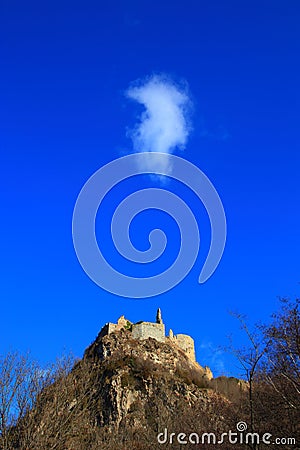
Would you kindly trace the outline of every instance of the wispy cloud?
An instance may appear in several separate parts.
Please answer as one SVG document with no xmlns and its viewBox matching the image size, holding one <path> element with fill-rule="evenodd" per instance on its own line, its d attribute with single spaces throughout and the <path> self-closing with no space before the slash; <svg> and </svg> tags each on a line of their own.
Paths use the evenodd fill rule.
<svg viewBox="0 0 300 450">
<path fill-rule="evenodd" d="M 168 77 L 164 75 L 154 75 L 144 80 L 140 80 L 130 87 L 126 92 L 127 97 L 134 100 L 143 105 L 145 109 L 139 118 L 139 121 L 133 129 L 128 132 L 128 136 L 132 139 L 135 152 L 152 152 L 148 159 L 145 169 L 150 169 L 154 172 L 162 171 L 167 174 L 171 172 L 172 168 L 170 162 L 161 159 L 157 152 L 161 152 L 169 154 L 173 153 L 176 148 L 184 149 L 191 129 L 189 122 L 189 115 L 191 107 L 191 101 L 186 88 L 177 85 Z"/>
<path fill-rule="evenodd" d="M 203 359 L 206 363 L 212 370 L 215 377 L 218 376 L 228 374 L 225 366 L 224 353 L 222 349 L 215 346 L 210 342 L 203 342 L 199 345 L 201 350 Z"/>
</svg>

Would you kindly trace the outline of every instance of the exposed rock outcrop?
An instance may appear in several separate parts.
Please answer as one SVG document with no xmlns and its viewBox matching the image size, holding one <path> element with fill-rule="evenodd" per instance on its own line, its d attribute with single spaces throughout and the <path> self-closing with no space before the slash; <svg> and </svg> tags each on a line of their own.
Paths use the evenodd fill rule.
<svg viewBox="0 0 300 450">
<path fill-rule="evenodd" d="M 168 336 L 163 343 L 151 337 L 143 340 L 134 339 L 127 320 L 119 320 L 115 331 L 104 335 L 100 333 L 96 339 L 86 350 L 82 360 L 78 361 L 69 374 L 62 376 L 42 392 L 35 407 L 23 420 L 16 429 L 24 429 L 24 433 L 33 435 L 33 441 L 28 448 L 32 450 L 45 450 L 52 448 L 59 450 L 84 450 L 109 449 L 143 450 L 161 448 L 157 441 L 157 434 L 168 428 L 171 432 L 206 431 L 213 427 L 217 431 L 227 431 L 232 419 L 232 404 L 221 392 L 220 383 L 214 385 L 210 370 L 202 367 L 188 356 L 186 352 L 177 345 Z M 226 394 L 231 394 L 230 390 L 226 388 Z M 171 448 L 180 448 L 172 444 Z M 19 448 L 16 440 L 15 449 Z"/>
</svg>

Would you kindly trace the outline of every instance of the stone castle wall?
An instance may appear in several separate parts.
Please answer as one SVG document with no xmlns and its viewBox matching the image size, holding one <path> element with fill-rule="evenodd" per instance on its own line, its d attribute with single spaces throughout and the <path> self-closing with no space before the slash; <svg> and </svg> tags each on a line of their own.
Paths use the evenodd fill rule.
<svg viewBox="0 0 300 450">
<path fill-rule="evenodd" d="M 133 339 L 143 339 L 153 338 L 160 342 L 165 342 L 166 338 L 165 333 L 165 326 L 162 321 L 160 310 L 158 310 L 157 321 L 156 323 L 152 322 L 139 322 L 134 324 L 129 321 L 123 316 L 118 319 L 117 324 L 112 323 L 108 323 L 103 327 L 98 336 L 102 337 L 125 328 L 131 329 Z M 195 356 L 194 341 L 190 336 L 183 334 L 174 335 L 171 329 L 168 339 L 182 349 L 191 360 L 195 362 L 196 360 Z"/>
<path fill-rule="evenodd" d="M 101 330 L 98 336 L 98 337 L 102 337 L 106 335 L 108 335 L 114 332 L 121 330 L 121 329 L 127 327 L 125 326 L 131 325 L 131 322 L 127 320 L 124 316 L 122 316 L 118 319 L 117 324 L 115 324 L 110 322 L 105 324 Z"/>
<path fill-rule="evenodd" d="M 173 336 L 172 340 L 183 350 L 192 361 L 196 360 L 195 356 L 194 341 L 189 335 L 182 334 L 178 334 Z"/>
<path fill-rule="evenodd" d="M 142 323 L 137 323 L 132 326 L 132 337 L 135 339 L 146 339 L 150 337 L 155 339 L 161 342 L 165 342 L 165 328 L 164 324 L 153 323 L 149 322 L 140 322 Z"/>
<path fill-rule="evenodd" d="M 116 331 L 117 329 L 117 324 L 111 323 L 106 323 L 102 328 L 99 334 L 98 335 L 99 338 L 110 334 Z"/>
</svg>

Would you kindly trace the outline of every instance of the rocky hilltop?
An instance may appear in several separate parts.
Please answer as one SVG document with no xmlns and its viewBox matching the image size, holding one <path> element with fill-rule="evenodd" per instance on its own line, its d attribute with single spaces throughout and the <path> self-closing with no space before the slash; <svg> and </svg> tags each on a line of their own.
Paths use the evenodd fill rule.
<svg viewBox="0 0 300 450">
<path fill-rule="evenodd" d="M 56 449 L 61 450 L 126 449 L 131 450 L 165 448 L 183 448 L 175 437 L 180 433 L 202 433 L 212 431 L 220 433 L 234 427 L 236 422 L 237 401 L 243 394 L 245 386 L 240 380 L 223 378 L 213 379 L 209 368 L 200 366 L 195 360 L 190 345 L 186 348 L 173 335 L 160 339 L 142 334 L 136 335 L 134 325 L 122 316 L 115 326 L 105 325 L 94 342 L 87 348 L 82 359 L 77 362 L 70 372 L 65 373 L 42 391 L 35 407 L 16 427 L 16 436 L 22 436 L 22 432 L 30 435 L 31 443 L 28 449 L 37 450 Z M 196 448 L 195 443 L 184 444 L 184 448 Z M 161 315 L 155 323 L 162 327 Z M 26 449 L 28 447 L 20 447 L 16 437 L 16 448 Z M 139 326 L 135 329 L 146 329 Z"/>
</svg>

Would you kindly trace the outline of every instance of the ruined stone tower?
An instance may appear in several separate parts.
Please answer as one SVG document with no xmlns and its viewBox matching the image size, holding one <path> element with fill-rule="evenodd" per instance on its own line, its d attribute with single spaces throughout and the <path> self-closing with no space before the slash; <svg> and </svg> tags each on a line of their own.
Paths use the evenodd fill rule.
<svg viewBox="0 0 300 450">
<path fill-rule="evenodd" d="M 171 329 L 167 338 L 165 334 L 165 326 L 163 322 L 160 308 L 158 308 L 156 316 L 156 322 L 149 322 L 141 321 L 136 323 L 132 323 L 123 316 L 118 319 L 117 324 L 111 323 L 107 323 L 100 332 L 99 336 L 101 337 L 125 328 L 131 331 L 133 340 L 134 339 L 144 340 L 149 338 L 153 338 L 160 342 L 168 342 L 177 346 L 188 356 L 190 360 L 195 361 L 194 340 L 189 335 L 181 334 L 175 335 Z"/>
<path fill-rule="evenodd" d="M 161 324 L 163 323 L 162 319 L 161 310 L 159 307 L 157 310 L 156 318 L 156 322 L 157 324 Z"/>
</svg>

